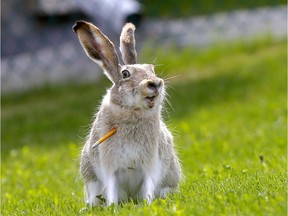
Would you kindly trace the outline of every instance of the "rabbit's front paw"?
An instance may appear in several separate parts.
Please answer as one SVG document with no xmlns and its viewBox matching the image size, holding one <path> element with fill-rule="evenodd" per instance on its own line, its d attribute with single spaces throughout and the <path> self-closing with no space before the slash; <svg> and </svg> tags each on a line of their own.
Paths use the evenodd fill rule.
<svg viewBox="0 0 288 216">
<path fill-rule="evenodd" d="M 146 178 L 144 181 L 142 189 L 142 197 L 145 201 L 146 199 L 146 201 L 149 206 L 152 202 L 154 198 L 154 191 L 155 187 L 153 182 L 151 178 Z"/>
<path fill-rule="evenodd" d="M 107 195 L 106 206 L 109 206 L 113 204 L 117 204 L 118 202 L 118 196 L 117 191 L 116 182 L 115 178 L 111 178 L 108 180 L 107 189 Z"/>
</svg>

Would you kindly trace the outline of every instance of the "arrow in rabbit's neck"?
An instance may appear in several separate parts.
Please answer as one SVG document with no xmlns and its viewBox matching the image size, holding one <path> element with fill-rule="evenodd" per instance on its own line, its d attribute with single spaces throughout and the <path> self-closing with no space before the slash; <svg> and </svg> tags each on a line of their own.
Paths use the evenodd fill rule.
<svg viewBox="0 0 288 216">
<path fill-rule="evenodd" d="M 112 128 L 111 131 L 110 131 L 101 138 L 95 143 L 93 144 L 92 148 L 94 148 L 101 144 L 103 142 L 114 134 L 116 133 L 117 129 L 116 128 Z"/>
</svg>

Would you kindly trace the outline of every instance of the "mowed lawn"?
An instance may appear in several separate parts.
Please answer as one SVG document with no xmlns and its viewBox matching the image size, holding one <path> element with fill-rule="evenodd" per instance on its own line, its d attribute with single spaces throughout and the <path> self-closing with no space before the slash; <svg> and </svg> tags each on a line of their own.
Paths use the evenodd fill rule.
<svg viewBox="0 0 288 216">
<path fill-rule="evenodd" d="M 28 92 L 2 96 L 1 180 L 1 215 L 184 215 L 286 215 L 287 209 L 287 123 L 286 97 L 287 87 L 287 45 L 285 40 L 275 41 L 268 38 L 251 42 L 222 45 L 216 47 L 199 50 L 189 48 L 182 50 L 170 49 L 156 51 L 150 48 L 143 49 L 140 61 L 155 62 L 158 74 L 167 80 L 170 105 L 167 101 L 164 117 L 175 137 L 175 143 L 181 159 L 185 177 L 180 186 L 179 192 L 163 200 L 155 200 L 150 207 L 143 203 L 135 204 L 131 203 L 115 206 L 86 209 L 83 197 L 83 183 L 78 173 L 79 163 L 79 154 L 89 128 L 93 114 L 110 83 L 104 77 L 99 83 L 83 85 L 68 85 L 60 87 L 46 87 Z"/>
</svg>

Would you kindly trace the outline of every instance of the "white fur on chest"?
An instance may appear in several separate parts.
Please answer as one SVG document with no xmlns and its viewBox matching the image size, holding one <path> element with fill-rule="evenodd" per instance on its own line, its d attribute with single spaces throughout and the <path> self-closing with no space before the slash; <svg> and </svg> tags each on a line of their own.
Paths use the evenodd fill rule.
<svg viewBox="0 0 288 216">
<path fill-rule="evenodd" d="M 135 126 L 132 124 L 123 125 L 117 128 L 117 132 L 109 139 L 99 146 L 99 151 L 100 161 L 102 161 L 109 166 L 109 170 L 113 170 L 115 171 L 121 168 L 125 169 L 130 168 L 143 167 L 143 169 L 147 169 L 154 161 L 158 156 L 158 140 L 154 138 L 156 137 L 157 129 L 154 124 L 153 127 L 146 122 L 143 122 L 142 125 Z M 147 127 L 144 130 L 143 127 Z"/>
</svg>

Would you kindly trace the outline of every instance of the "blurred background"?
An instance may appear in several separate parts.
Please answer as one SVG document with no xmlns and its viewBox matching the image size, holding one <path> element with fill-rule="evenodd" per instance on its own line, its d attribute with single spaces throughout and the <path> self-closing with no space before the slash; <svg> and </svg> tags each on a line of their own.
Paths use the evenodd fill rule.
<svg viewBox="0 0 288 216">
<path fill-rule="evenodd" d="M 253 38 L 265 35 L 269 35 L 273 37 L 287 37 L 287 6 L 285 0 L 230 1 L 226 0 L 189 1 L 185 0 L 174 1 L 170 0 L 164 2 L 159 0 L 125 0 L 121 1 L 113 0 L 88 0 L 84 1 L 76 0 L 4 0 L 2 4 L 1 12 L 2 24 L 1 51 L 1 87 L 2 93 L 22 91 L 47 84 L 51 85 L 73 82 L 89 82 L 98 80 L 100 69 L 85 56 L 76 36 L 72 31 L 72 27 L 76 20 L 83 19 L 92 22 L 101 28 L 103 32 L 111 38 L 117 47 L 121 28 L 125 22 L 130 21 L 137 25 L 137 49 L 140 54 L 142 48 L 147 46 L 156 47 L 173 47 L 184 48 L 191 47 L 195 49 L 223 42 Z"/>
<path fill-rule="evenodd" d="M 79 155 L 89 129 L 92 117 L 106 90 L 111 84 L 99 67 L 86 56 L 72 28 L 76 20 L 82 19 L 95 23 L 119 48 L 119 37 L 123 23 L 131 21 L 137 26 L 136 39 L 139 63 L 153 63 L 158 76 L 165 79 L 168 92 L 163 111 L 163 118 L 173 133 L 186 178 L 180 188 L 183 193 L 169 197 L 168 201 L 152 207 L 135 207 L 135 215 L 159 215 L 158 207 L 166 206 L 163 215 L 213 215 L 287 215 L 287 26 L 287 2 L 283 0 L 164 0 L 21 0 L 3 0 L 1 4 L 1 170 L 1 209 L 4 215 L 77 215 L 84 206 L 83 185 L 79 177 Z M 134 214 L 131 207 L 121 215 Z M 109 215 L 101 207 L 98 215 Z M 111 208 L 111 215 L 116 212 Z"/>
</svg>

